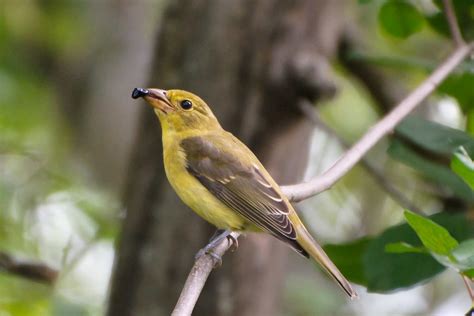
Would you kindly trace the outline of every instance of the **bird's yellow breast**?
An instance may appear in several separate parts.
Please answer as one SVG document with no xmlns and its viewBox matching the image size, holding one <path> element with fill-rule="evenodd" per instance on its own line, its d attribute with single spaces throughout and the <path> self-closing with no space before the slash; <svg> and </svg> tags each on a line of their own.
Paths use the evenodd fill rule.
<svg viewBox="0 0 474 316">
<path fill-rule="evenodd" d="M 213 195 L 192 175 L 186 169 L 186 159 L 185 154 L 180 146 L 180 142 L 184 135 L 163 135 L 164 166 L 167 177 L 171 185 L 183 202 L 200 216 L 213 225 L 221 229 L 240 230 L 246 226 L 246 220 L 231 210 Z"/>
</svg>

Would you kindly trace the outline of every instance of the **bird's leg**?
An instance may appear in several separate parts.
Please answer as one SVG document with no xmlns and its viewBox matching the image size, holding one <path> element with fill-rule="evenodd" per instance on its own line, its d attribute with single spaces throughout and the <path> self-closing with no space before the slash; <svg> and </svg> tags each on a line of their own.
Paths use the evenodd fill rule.
<svg viewBox="0 0 474 316">
<path fill-rule="evenodd" d="M 211 238 L 208 244 L 203 248 L 199 250 L 195 257 L 195 260 L 197 260 L 202 256 L 207 254 L 214 258 L 216 261 L 216 265 L 220 266 L 222 263 L 222 258 L 218 255 L 215 254 L 212 250 L 225 239 L 227 238 L 231 241 L 233 245 L 237 245 L 238 247 L 238 243 L 236 239 L 231 235 L 230 235 L 232 231 L 228 230 L 226 230 L 218 229 Z"/>
<path fill-rule="evenodd" d="M 226 234 L 228 236 L 230 233 L 230 231 L 223 229 L 217 229 L 214 233 L 209 240 L 209 243 L 213 242 L 216 238 L 220 238 L 221 235 Z M 227 236 L 223 236 L 221 240 L 225 237 Z"/>
</svg>

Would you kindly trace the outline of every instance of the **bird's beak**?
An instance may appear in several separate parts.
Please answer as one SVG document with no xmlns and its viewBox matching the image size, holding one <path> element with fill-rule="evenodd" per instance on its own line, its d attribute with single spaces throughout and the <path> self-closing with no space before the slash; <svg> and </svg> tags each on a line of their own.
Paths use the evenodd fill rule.
<svg viewBox="0 0 474 316">
<path fill-rule="evenodd" d="M 153 89 L 135 88 L 132 93 L 132 98 L 135 99 L 142 97 L 154 108 L 159 110 L 164 113 L 167 114 L 174 109 L 171 103 L 167 97 L 166 90 L 157 89 Z"/>
</svg>

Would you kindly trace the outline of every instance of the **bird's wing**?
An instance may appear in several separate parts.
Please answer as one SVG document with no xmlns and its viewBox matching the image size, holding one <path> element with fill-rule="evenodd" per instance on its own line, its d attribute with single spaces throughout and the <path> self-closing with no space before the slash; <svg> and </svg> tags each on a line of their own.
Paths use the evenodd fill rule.
<svg viewBox="0 0 474 316">
<path fill-rule="evenodd" d="M 249 162 L 249 159 L 241 159 L 253 155 L 248 148 L 228 134 L 226 138 L 220 135 L 210 135 L 185 138 L 181 142 L 181 148 L 185 154 L 187 163 L 187 171 L 199 180 L 202 185 L 224 204 L 258 227 L 290 245 L 303 256 L 308 255 L 296 241 L 296 231 L 288 217 L 290 210 L 286 201 L 265 176 L 258 164 Z"/>
</svg>

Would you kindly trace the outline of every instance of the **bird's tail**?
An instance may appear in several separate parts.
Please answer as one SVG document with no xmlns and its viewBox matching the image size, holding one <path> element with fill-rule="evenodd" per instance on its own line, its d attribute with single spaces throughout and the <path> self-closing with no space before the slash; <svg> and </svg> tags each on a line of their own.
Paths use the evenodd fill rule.
<svg viewBox="0 0 474 316">
<path fill-rule="evenodd" d="M 309 233 L 303 225 L 297 225 L 297 241 L 306 252 L 316 261 L 321 265 L 324 269 L 340 286 L 348 296 L 352 299 L 359 298 L 356 292 L 346 278 L 342 274 L 320 246 Z"/>
</svg>

